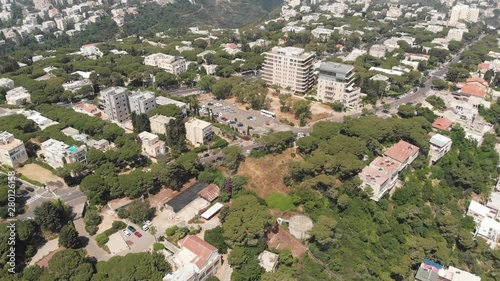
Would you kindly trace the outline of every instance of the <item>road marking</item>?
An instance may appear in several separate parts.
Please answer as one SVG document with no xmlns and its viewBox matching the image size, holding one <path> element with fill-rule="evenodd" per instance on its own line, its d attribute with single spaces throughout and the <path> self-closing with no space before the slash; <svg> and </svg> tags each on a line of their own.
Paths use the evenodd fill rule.
<svg viewBox="0 0 500 281">
<path fill-rule="evenodd" d="M 26 201 L 26 204 L 30 204 L 41 198 L 41 195 L 37 194 L 36 195 L 32 197 Z"/>
</svg>

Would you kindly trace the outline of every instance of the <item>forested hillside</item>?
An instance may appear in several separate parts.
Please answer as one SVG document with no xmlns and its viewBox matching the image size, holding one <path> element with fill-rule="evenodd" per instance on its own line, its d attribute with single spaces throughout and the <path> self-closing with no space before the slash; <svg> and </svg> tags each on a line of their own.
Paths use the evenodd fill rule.
<svg viewBox="0 0 500 281">
<path fill-rule="evenodd" d="M 176 3 L 163 6 L 153 3 L 149 3 L 139 8 L 139 14 L 132 20 L 126 23 L 124 30 L 127 35 L 139 33 L 146 31 L 155 32 L 163 31 L 168 28 L 173 27 L 208 26 L 220 28 L 234 28 L 256 23 L 270 17 L 271 12 L 280 6 L 282 2 L 281 0 L 237 0 L 227 1 L 205 0 L 197 0 L 196 4 L 192 4 L 187 0 L 177 0 Z"/>
</svg>

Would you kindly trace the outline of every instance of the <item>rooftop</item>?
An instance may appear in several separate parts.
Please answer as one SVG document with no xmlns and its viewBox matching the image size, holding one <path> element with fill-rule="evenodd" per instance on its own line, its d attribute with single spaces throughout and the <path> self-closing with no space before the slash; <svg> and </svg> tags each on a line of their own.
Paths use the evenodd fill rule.
<svg viewBox="0 0 500 281">
<path fill-rule="evenodd" d="M 440 134 L 436 134 L 431 137 L 430 142 L 433 145 L 438 147 L 442 147 L 451 142 L 452 140 L 448 137 Z"/>
<path fill-rule="evenodd" d="M 372 185 L 376 185 L 380 186 L 389 179 L 389 176 L 382 172 L 381 172 L 374 168 L 369 166 L 367 166 L 360 172 L 359 176 L 365 183 L 371 186 Z"/>
<path fill-rule="evenodd" d="M 281 47 L 277 46 L 272 48 L 272 50 L 268 53 L 271 53 L 300 58 L 305 59 L 312 55 L 314 55 L 314 53 L 307 52 L 306 53 L 304 49 L 295 47 Z"/>
<path fill-rule="evenodd" d="M 439 117 L 433 122 L 432 126 L 437 129 L 442 130 L 447 130 L 451 127 L 452 123 L 453 122 L 449 119 L 445 117 Z"/>
<path fill-rule="evenodd" d="M 197 268 L 202 268 L 208 262 L 210 257 L 213 253 L 219 251 L 215 247 L 210 244 L 197 236 L 192 235 L 186 237 L 179 241 L 179 245 L 184 248 L 188 250 L 194 254 L 194 258 L 191 259 L 190 262 L 196 264 Z"/>
<path fill-rule="evenodd" d="M 402 163 L 406 161 L 419 151 L 419 148 L 405 141 L 401 140 L 399 142 L 391 147 L 385 151 L 384 155 L 385 155 L 398 161 Z"/>
<path fill-rule="evenodd" d="M 267 251 L 262 251 L 264 252 L 260 253 L 258 257 L 259 265 L 264 268 L 266 272 L 273 271 L 275 268 L 278 261 L 279 256 L 277 254 Z"/>
<path fill-rule="evenodd" d="M 194 118 L 192 119 L 191 119 L 184 124 L 192 126 L 194 127 L 201 128 L 203 129 L 208 127 L 211 126 L 211 123 L 198 119 Z"/>
<path fill-rule="evenodd" d="M 400 169 L 402 165 L 401 162 L 400 162 L 388 157 L 383 157 L 379 156 L 370 163 L 370 167 L 371 166 L 381 172 L 387 172 L 390 174 L 392 174 Z"/>
<path fill-rule="evenodd" d="M 214 201 L 219 195 L 220 190 L 218 186 L 217 185 L 212 183 L 213 184 L 210 184 L 201 190 L 198 194 L 201 197 L 206 200 L 210 202 Z"/>
<path fill-rule="evenodd" d="M 179 212 L 181 210 L 198 197 L 198 193 L 204 188 L 208 185 L 207 184 L 203 182 L 199 181 L 192 185 L 184 191 L 180 193 L 176 196 L 167 202 L 166 205 L 170 206 L 175 213 Z"/>
<path fill-rule="evenodd" d="M 347 74 L 355 68 L 351 65 L 348 65 L 339 63 L 327 62 L 323 62 L 320 67 L 320 71 L 324 71 L 331 72 Z"/>
<path fill-rule="evenodd" d="M 480 97 L 483 98 L 486 96 L 486 90 L 484 86 L 476 84 L 472 84 L 468 83 L 462 87 L 461 92 L 463 94 Z"/>
</svg>

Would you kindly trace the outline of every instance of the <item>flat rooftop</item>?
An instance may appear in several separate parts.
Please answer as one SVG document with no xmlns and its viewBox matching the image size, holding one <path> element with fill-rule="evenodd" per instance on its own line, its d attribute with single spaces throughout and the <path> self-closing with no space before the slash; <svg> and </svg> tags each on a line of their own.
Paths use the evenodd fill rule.
<svg viewBox="0 0 500 281">
<path fill-rule="evenodd" d="M 320 67 L 320 71 L 324 71 L 338 73 L 342 73 L 346 74 L 350 71 L 354 69 L 355 68 L 351 65 L 343 64 L 339 63 L 327 62 L 323 62 Z"/>
</svg>

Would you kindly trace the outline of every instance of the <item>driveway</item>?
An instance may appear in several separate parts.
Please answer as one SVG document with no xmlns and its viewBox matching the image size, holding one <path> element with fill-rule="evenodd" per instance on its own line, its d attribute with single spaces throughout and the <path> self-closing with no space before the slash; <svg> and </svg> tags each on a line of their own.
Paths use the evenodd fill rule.
<svg viewBox="0 0 500 281">
<path fill-rule="evenodd" d="M 91 236 L 86 232 L 84 223 L 83 219 L 78 219 L 74 221 L 74 223 L 75 227 L 78 232 L 81 239 L 82 240 L 88 255 L 95 258 L 98 261 L 105 261 L 112 257 L 111 256 L 111 255 L 98 246 L 94 238 L 94 237 Z"/>
<path fill-rule="evenodd" d="M 51 240 L 46 243 L 41 247 L 38 250 L 29 263 L 30 266 L 34 265 L 39 261 L 43 259 L 43 258 L 59 248 L 58 242 L 58 238 Z"/>
</svg>

